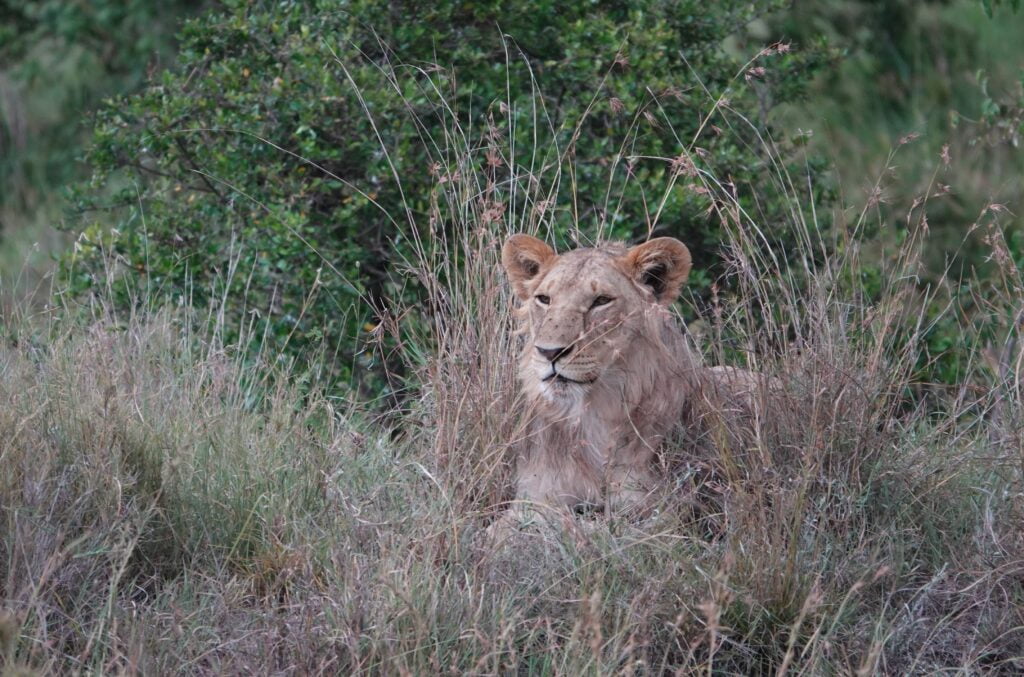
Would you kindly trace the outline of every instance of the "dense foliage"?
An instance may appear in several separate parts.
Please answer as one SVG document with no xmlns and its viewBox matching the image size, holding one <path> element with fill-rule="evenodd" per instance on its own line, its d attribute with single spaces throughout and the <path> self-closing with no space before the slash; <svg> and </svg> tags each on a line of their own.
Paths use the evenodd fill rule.
<svg viewBox="0 0 1024 677">
<path fill-rule="evenodd" d="M 104 253 L 115 255 L 134 284 L 200 303 L 226 293 L 238 321 L 258 312 L 274 347 L 300 354 L 325 335 L 330 348 L 351 356 L 357 333 L 377 326 L 386 300 L 418 292 L 399 274 L 416 238 L 442 237 L 446 225 L 429 212 L 453 174 L 452 148 L 468 142 L 491 177 L 484 216 L 526 227 L 542 224 L 569 240 L 598 231 L 624 238 L 644 237 L 650 229 L 684 238 L 700 261 L 712 261 L 723 238 L 706 195 L 679 185 L 661 196 L 673 173 L 706 168 L 743 189 L 768 161 L 757 135 L 768 136 L 772 106 L 800 95 L 816 53 L 798 55 L 783 43 L 743 66 L 772 40 L 745 45 L 744 25 L 783 2 L 569 2 L 414 3 L 361 0 L 348 2 L 226 2 L 223 11 L 188 21 L 182 33 L 181 68 L 163 74 L 140 94 L 115 101 L 100 113 L 91 162 L 97 174 L 80 193 L 86 235 L 71 266 L 73 289 L 80 291 L 102 279 Z M 704 117 L 717 103 L 760 114 L 726 133 Z M 749 209 L 760 212 L 772 237 L 786 237 L 781 206 L 744 199 Z M 510 188 L 529 171 L 550 199 L 528 204 Z M 703 266 L 696 288 L 706 290 L 716 273 Z M 117 229 L 107 237 L 101 227 L 114 223 Z M 740 34 L 726 50 L 725 37 Z"/>
</svg>

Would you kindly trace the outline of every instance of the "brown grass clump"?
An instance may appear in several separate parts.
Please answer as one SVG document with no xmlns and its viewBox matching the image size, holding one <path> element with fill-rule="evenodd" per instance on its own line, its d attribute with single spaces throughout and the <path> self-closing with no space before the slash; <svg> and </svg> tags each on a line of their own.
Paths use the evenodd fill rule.
<svg viewBox="0 0 1024 677">
<path fill-rule="evenodd" d="M 570 148 L 552 151 L 553 160 L 525 166 L 492 134 L 473 141 L 452 113 L 450 137 L 436 142 L 438 186 L 428 214 L 408 232 L 417 252 L 407 269 L 428 292 L 421 308 L 391 308 L 382 325 L 418 379 L 402 410 L 372 425 L 369 408 L 328 398 L 266 356 L 241 352 L 184 310 L 147 312 L 126 318 L 99 311 L 84 325 L 64 319 L 41 326 L 4 317 L 0 363 L 0 670 L 5 672 L 383 674 L 713 674 L 929 674 L 940 670 L 1011 674 L 1024 669 L 1024 546 L 1020 533 L 1024 452 L 1019 324 L 990 355 L 965 355 L 970 374 L 958 389 L 929 391 L 913 378 L 928 322 L 915 278 L 929 195 L 910 209 L 903 246 L 887 255 L 861 240 L 873 206 L 824 230 L 784 169 L 775 169 L 763 187 L 789 199 L 801 239 L 784 258 L 733 189 L 716 182 L 713 164 L 684 143 L 667 191 L 680 181 L 703 196 L 730 236 L 721 246 L 733 270 L 702 317 L 692 305 L 682 311 L 707 361 L 757 370 L 775 378 L 738 422 L 727 412 L 681 431 L 665 451 L 665 478 L 680 490 L 656 517 L 637 522 L 568 516 L 560 529 L 525 528 L 511 547 L 488 550 L 479 535 L 509 497 L 514 441 L 521 434 L 509 294 L 498 266 L 499 243 L 511 232 L 547 233 Z M 1020 312 L 1014 292 L 985 299 L 992 318 Z M 868 263 L 882 281 L 870 297 L 858 282 Z M 990 210 L 977 227 L 997 231 L 999 210 Z M 1017 270 L 1004 267 L 1006 290 L 1020 289 Z M 714 114 L 742 120 L 717 101 Z M 742 423 L 751 434 L 727 434 Z"/>
</svg>

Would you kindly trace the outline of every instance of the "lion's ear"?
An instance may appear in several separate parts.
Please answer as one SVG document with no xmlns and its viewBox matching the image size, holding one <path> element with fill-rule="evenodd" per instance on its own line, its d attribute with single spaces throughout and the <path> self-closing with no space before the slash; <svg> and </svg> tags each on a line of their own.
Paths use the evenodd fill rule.
<svg viewBox="0 0 1024 677">
<path fill-rule="evenodd" d="M 511 282 L 516 295 L 522 300 L 529 299 L 530 293 L 529 282 L 534 279 L 543 267 L 556 256 L 554 250 L 544 242 L 534 237 L 524 234 L 517 234 L 510 237 L 505 243 L 502 250 L 502 264 Z"/>
<path fill-rule="evenodd" d="M 660 237 L 632 248 L 625 254 L 625 262 L 630 273 L 636 282 L 651 289 L 657 301 L 665 305 L 671 304 L 677 297 L 692 267 L 691 255 L 686 246 L 674 238 Z"/>
</svg>

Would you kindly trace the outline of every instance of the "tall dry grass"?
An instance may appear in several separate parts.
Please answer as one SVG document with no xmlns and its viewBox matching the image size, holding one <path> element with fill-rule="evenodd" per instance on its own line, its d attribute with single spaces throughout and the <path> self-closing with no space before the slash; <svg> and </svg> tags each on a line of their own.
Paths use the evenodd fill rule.
<svg viewBox="0 0 1024 677">
<path fill-rule="evenodd" d="M 413 252 L 405 268 L 427 292 L 420 306 L 382 309 L 381 346 L 395 346 L 416 377 L 402 410 L 380 420 L 360 405 L 331 401 L 266 355 L 251 356 L 219 341 L 220 332 L 184 307 L 121 317 L 101 307 L 85 325 L 62 318 L 42 325 L 5 317 L 0 364 L 0 663 L 6 672 L 383 674 L 500 673 L 908 674 L 1018 672 L 1024 653 L 1022 507 L 1021 354 L 1014 327 L 992 355 L 968 355 L 973 370 L 960 387 L 925 398 L 913 378 L 928 317 L 915 276 L 931 193 L 907 209 L 906 236 L 899 251 L 880 254 L 862 235 L 878 204 L 870 191 L 861 210 L 837 212 L 824 229 L 803 187 L 807 177 L 790 177 L 770 140 L 761 139 L 767 173 L 762 186 L 732 187 L 717 177 L 713 159 L 695 153 L 696 140 L 681 140 L 677 157 L 652 159 L 674 167 L 663 190 L 698 190 L 730 235 L 721 247 L 731 269 L 695 335 L 708 362 L 753 368 L 777 379 L 741 422 L 719 411 L 718 427 L 747 426 L 751 435 L 696 435 L 684 428 L 666 453 L 677 460 L 667 478 L 687 499 L 640 523 L 576 516 L 557 531 L 526 530 L 506 548 L 489 548 L 481 532 L 509 496 L 520 420 L 514 366 L 518 344 L 498 263 L 499 244 L 511 232 L 549 233 L 558 202 L 570 199 L 573 127 L 565 129 L 565 146 L 519 150 L 491 128 L 474 134 L 423 70 L 382 69 L 380 86 L 416 85 L 433 94 L 447 134 L 422 140 L 434 151 L 437 186 L 425 214 L 408 211 Z M 798 238 L 795 251 L 782 252 L 739 197 L 742 189 L 787 199 Z M 1006 294 L 984 298 L 991 320 L 1017 311 L 1019 271 L 1003 267 Z M 711 99 L 706 120 L 756 139 L 755 130 L 720 99 Z M 868 297 L 859 281 L 882 257 L 880 291 Z M 577 222 L 568 232 L 581 243 L 603 234 Z M 623 172 L 634 137 L 608 169 Z M 988 229 L 1000 213 L 993 207 L 976 227 Z M 690 303 L 680 312 L 693 327 L 698 307 Z M 999 230 L 992 225 L 993 256 L 1000 258 Z M 596 200 L 613 212 L 615 194 Z M 539 111 L 532 125 L 553 124 Z"/>
</svg>

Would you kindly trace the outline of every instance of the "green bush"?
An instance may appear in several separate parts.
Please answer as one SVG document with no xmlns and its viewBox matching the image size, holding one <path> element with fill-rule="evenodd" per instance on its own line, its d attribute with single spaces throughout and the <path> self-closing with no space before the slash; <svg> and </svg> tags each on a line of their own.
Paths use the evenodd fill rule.
<svg viewBox="0 0 1024 677">
<path fill-rule="evenodd" d="M 773 105 L 799 96 L 819 53 L 772 49 L 746 65 L 771 39 L 747 45 L 746 25 L 784 2 L 549 2 L 423 3 L 361 0 L 346 2 L 230 2 L 221 11 L 190 20 L 181 33 L 180 69 L 164 73 L 142 93 L 110 102 L 99 115 L 92 152 L 93 182 L 78 191 L 79 252 L 65 261 L 72 292 L 82 293 L 106 279 L 105 254 L 117 259 L 122 276 L 116 290 L 125 301 L 144 288 L 202 304 L 225 295 L 236 326 L 255 321 L 275 348 L 299 356 L 322 341 L 358 371 L 373 366 L 373 351 L 359 351 L 375 335 L 388 300 L 419 294 L 416 279 L 403 263 L 422 241 L 442 241 L 448 225 L 436 201 L 448 201 L 456 148 L 473 146 L 490 180 L 475 199 L 488 201 L 485 217 L 506 221 L 510 228 L 552 228 L 556 239 L 584 241 L 595 233 L 624 238 L 645 237 L 651 229 L 684 238 L 701 264 L 695 289 L 706 291 L 718 272 L 708 268 L 723 238 L 708 196 L 670 178 L 693 167 L 737 184 L 744 205 L 757 214 L 772 238 L 786 238 L 785 207 L 745 197 L 745 188 L 771 161 L 757 135 L 768 136 Z M 527 174 L 549 199 L 532 203 L 514 190 Z M 729 128 L 725 117 L 706 118 L 712 109 L 747 111 L 750 123 Z"/>
<path fill-rule="evenodd" d="M 203 0 L 90 0 L 84 3 L 61 0 L 0 1 L 0 316 L 25 303 L 39 309 L 47 303 L 50 285 L 46 278 L 55 266 L 54 259 L 66 251 L 70 238 L 53 227 L 60 222 L 64 202 L 61 189 L 90 175 L 81 158 L 93 130 L 87 114 L 111 94 L 133 92 L 145 83 L 147 75 L 173 62 L 174 33 L 180 17 L 205 4 Z"/>
</svg>

